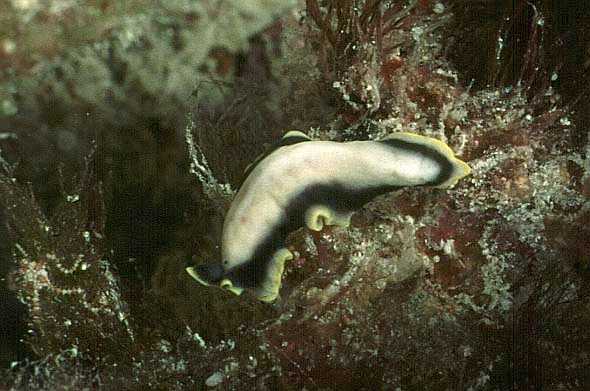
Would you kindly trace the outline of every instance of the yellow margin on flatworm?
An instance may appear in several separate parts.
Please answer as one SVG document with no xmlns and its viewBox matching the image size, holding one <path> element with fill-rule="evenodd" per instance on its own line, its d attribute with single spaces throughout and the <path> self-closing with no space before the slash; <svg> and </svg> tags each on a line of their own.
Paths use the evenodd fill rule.
<svg viewBox="0 0 590 391">
<path fill-rule="evenodd" d="M 187 267 L 185 270 L 191 277 L 203 285 L 207 286 L 211 285 L 210 284 L 201 278 L 193 267 Z"/>
</svg>

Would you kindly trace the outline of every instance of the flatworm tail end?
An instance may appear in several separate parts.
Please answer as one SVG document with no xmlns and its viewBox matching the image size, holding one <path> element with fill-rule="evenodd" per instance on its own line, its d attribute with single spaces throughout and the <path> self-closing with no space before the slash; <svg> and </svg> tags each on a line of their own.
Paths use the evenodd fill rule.
<svg viewBox="0 0 590 391">
<path fill-rule="evenodd" d="M 424 154 L 437 161 L 441 166 L 441 173 L 437 179 L 429 184 L 436 188 L 452 188 L 458 181 L 471 173 L 471 169 L 467 163 L 457 158 L 451 148 L 443 142 L 437 139 L 407 132 L 399 132 L 391 135 L 382 141 L 389 142 L 400 143 L 412 147 L 416 152 Z"/>
</svg>

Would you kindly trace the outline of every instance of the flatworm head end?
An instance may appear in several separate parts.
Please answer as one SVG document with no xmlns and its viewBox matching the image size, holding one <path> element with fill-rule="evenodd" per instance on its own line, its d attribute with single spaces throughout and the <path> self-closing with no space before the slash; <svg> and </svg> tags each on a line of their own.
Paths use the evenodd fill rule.
<svg viewBox="0 0 590 391">
<path fill-rule="evenodd" d="M 265 302 L 272 302 L 278 297 L 281 285 L 282 274 L 283 274 L 285 262 L 293 258 L 293 254 L 287 248 L 280 248 L 272 253 L 272 255 L 250 260 L 228 270 L 220 284 L 221 287 L 234 293 L 239 294 L 245 289 L 251 291 L 258 300 Z"/>
<path fill-rule="evenodd" d="M 243 289 L 235 286 L 228 278 L 225 278 L 225 272 L 223 266 L 218 263 L 210 263 L 187 267 L 185 270 L 193 279 L 205 286 L 217 285 L 223 289 L 238 295 L 242 293 Z"/>
</svg>

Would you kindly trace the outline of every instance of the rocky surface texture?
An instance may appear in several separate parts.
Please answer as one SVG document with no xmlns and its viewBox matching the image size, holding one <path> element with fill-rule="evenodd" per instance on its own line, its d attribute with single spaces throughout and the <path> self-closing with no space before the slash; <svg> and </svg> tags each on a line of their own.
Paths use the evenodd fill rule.
<svg viewBox="0 0 590 391">
<path fill-rule="evenodd" d="M 587 79 L 587 58 L 576 54 L 588 41 L 582 31 L 573 44 L 559 15 L 568 10 L 548 8 L 548 2 L 521 2 L 502 8 L 456 1 L 377 1 L 367 0 L 284 2 L 172 2 L 146 9 L 133 2 L 91 2 L 75 9 L 68 1 L 38 2 L 10 0 L 0 50 L 2 119 L 0 130 L 0 200 L 8 244 L 0 244 L 8 295 L 16 296 L 23 305 L 23 359 L 11 354 L 0 380 L 0 389 L 285 389 L 578 390 L 590 385 L 590 318 L 590 143 L 586 129 L 585 91 L 573 87 Z M 245 166 L 286 129 L 300 129 L 321 140 L 377 139 L 395 131 L 410 131 L 442 139 L 474 170 L 452 190 L 410 188 L 379 197 L 353 216 L 350 229 L 328 228 L 316 235 L 302 229 L 291 234 L 287 243 L 297 257 L 286 266 L 280 300 L 271 305 L 196 284 L 183 271 L 186 259 L 215 259 L 222 218 Z M 44 45 L 35 29 L 51 26 Z M 62 170 L 48 170 L 48 162 L 62 161 Z M 570 35 L 584 24 L 573 18 Z M 74 24 L 82 15 L 90 20 L 83 25 Z"/>
</svg>

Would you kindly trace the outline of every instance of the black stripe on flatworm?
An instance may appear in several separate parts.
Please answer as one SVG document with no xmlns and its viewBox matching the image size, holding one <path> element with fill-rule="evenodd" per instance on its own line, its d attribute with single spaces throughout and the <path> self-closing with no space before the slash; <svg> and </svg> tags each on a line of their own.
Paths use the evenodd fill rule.
<svg viewBox="0 0 590 391">
<path fill-rule="evenodd" d="M 435 179 L 424 184 L 425 185 L 435 186 L 443 183 L 452 177 L 454 167 L 449 157 L 435 149 L 426 145 L 393 138 L 379 141 L 379 142 L 392 147 L 413 152 L 426 157 L 436 162 L 440 166 L 440 171 L 438 175 Z"/>
<path fill-rule="evenodd" d="M 267 268 L 275 252 L 282 247 L 288 234 L 304 226 L 305 213 L 311 206 L 318 205 L 326 206 L 338 213 L 354 212 L 377 196 L 400 189 L 396 186 L 383 186 L 364 189 L 355 189 L 337 183 L 317 184 L 307 187 L 291 200 L 285 211 L 285 217 L 276 224 L 269 235 L 258 245 L 251 260 L 235 267 L 228 271 L 226 275 L 236 287 L 250 288 L 259 286 L 265 280 Z"/>
<path fill-rule="evenodd" d="M 199 276 L 201 278 L 205 281 L 211 284 L 215 284 L 220 282 L 223 278 L 224 274 L 224 270 L 221 263 L 210 263 L 206 264 L 195 265 L 195 270 Z"/>
</svg>

